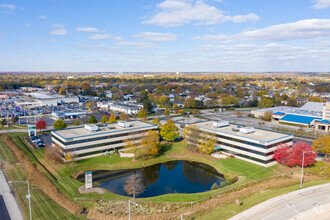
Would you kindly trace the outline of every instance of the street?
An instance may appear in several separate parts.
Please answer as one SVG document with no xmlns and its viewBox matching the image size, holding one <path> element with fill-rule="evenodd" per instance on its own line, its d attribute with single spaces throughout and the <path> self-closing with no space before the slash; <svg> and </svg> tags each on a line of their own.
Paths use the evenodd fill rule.
<svg viewBox="0 0 330 220">
<path fill-rule="evenodd" d="M 8 212 L 7 208 L 2 195 L 0 195 L 0 219 L 3 220 L 9 220 L 11 219 Z"/>
<path fill-rule="evenodd" d="M 311 219 L 326 220 L 330 219 L 330 183 L 325 184 L 306 188 L 282 195 L 266 201 L 251 208 L 231 218 L 230 220 L 241 220 L 245 219 L 264 220 L 270 220 L 305 219 Z"/>
</svg>

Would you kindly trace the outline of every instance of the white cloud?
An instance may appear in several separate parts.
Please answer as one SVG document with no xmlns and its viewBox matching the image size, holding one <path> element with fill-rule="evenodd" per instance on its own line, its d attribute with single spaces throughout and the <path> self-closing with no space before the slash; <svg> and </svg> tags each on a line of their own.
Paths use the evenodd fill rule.
<svg viewBox="0 0 330 220">
<path fill-rule="evenodd" d="M 251 13 L 246 15 L 241 15 L 231 16 L 227 15 L 216 7 L 210 5 L 205 3 L 201 0 L 199 0 L 192 2 L 176 0 L 165 0 L 157 5 L 157 8 L 161 11 L 144 21 L 142 23 L 161 26 L 170 27 L 175 27 L 190 23 L 194 23 L 196 25 L 209 25 L 216 24 L 228 21 L 231 21 L 235 23 L 242 22 L 255 21 L 259 20 L 259 16 Z"/>
<path fill-rule="evenodd" d="M 77 26 L 76 31 L 85 32 L 99 32 L 99 29 L 98 28 L 88 27 L 78 27 Z"/>
<path fill-rule="evenodd" d="M 51 27 L 56 28 L 63 28 L 66 27 L 62 24 L 52 24 Z"/>
<path fill-rule="evenodd" d="M 97 49 L 101 48 L 105 48 L 105 45 L 101 44 L 94 44 L 86 43 L 82 43 L 76 42 L 78 43 L 74 43 L 75 46 L 84 48 Z"/>
<path fill-rule="evenodd" d="M 323 9 L 330 8 L 330 0 L 314 0 L 315 4 L 314 3 L 313 8 L 318 9 Z"/>
<path fill-rule="evenodd" d="M 12 10 L 15 10 L 16 9 L 16 5 L 10 4 L 1 4 L 0 7 L 1 8 Z"/>
<path fill-rule="evenodd" d="M 67 34 L 67 30 L 65 29 L 56 29 L 52 31 L 49 33 L 52 35 L 66 35 Z"/>
<path fill-rule="evenodd" d="M 197 37 L 194 39 L 199 39 L 211 41 L 215 41 L 221 43 L 239 42 L 250 41 L 287 41 L 301 39 L 312 39 L 324 37 L 330 37 L 330 19 L 308 19 L 306 20 L 302 20 L 292 23 L 273 25 L 265 28 L 254 30 L 242 32 L 236 35 L 225 35 L 221 34 L 217 35 L 205 35 L 201 37 Z"/>
<path fill-rule="evenodd" d="M 43 16 L 38 16 L 39 19 L 45 19 L 43 20 L 47 19 L 47 16 L 41 15 Z"/>
<path fill-rule="evenodd" d="M 124 46 L 131 46 L 141 48 L 158 48 L 157 44 L 153 43 L 144 42 L 138 41 L 137 42 L 133 41 L 118 41 L 120 42 L 116 42 L 115 45 Z"/>
<path fill-rule="evenodd" d="M 142 38 L 143 40 L 150 41 L 172 41 L 176 40 L 176 35 L 171 33 L 161 33 L 147 32 L 143 32 L 141 33 L 135 34 L 134 37 L 138 38 Z"/>
<path fill-rule="evenodd" d="M 110 39 L 117 40 L 122 40 L 122 37 L 112 35 L 108 34 L 95 34 L 91 36 L 87 39 L 94 40 Z"/>
<path fill-rule="evenodd" d="M 24 24 L 25 27 L 31 27 L 33 25 L 31 24 Z"/>
</svg>

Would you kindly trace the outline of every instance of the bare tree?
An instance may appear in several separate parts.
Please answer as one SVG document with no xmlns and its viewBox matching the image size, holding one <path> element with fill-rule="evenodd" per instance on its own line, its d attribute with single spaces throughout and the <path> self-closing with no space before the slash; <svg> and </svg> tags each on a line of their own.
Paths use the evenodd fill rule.
<svg viewBox="0 0 330 220">
<path fill-rule="evenodd" d="M 124 186 L 124 188 L 125 192 L 129 195 L 133 195 L 133 199 L 135 199 L 135 196 L 140 194 L 144 192 L 145 190 L 145 186 L 143 185 L 141 177 L 135 173 L 129 177 L 126 182 Z"/>
</svg>

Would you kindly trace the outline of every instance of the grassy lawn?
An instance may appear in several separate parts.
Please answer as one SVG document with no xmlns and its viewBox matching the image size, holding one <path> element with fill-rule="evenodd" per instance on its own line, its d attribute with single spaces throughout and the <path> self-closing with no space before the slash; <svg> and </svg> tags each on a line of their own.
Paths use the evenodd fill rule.
<svg viewBox="0 0 330 220">
<path fill-rule="evenodd" d="M 4 130 L 17 129 L 27 129 L 27 126 L 25 125 L 15 125 L 17 124 L 13 125 L 9 127 L 0 127 L 0 130 Z"/>
<path fill-rule="evenodd" d="M 224 219 L 228 219 L 234 216 L 232 212 L 233 210 L 237 214 L 256 205 L 274 197 L 287 193 L 300 189 L 300 185 L 296 185 L 288 187 L 261 192 L 258 194 L 251 196 L 239 201 L 243 203 L 240 207 L 236 203 L 232 203 L 212 210 L 196 218 L 196 220 L 210 220 L 215 219 L 213 220 Z M 329 182 L 329 180 L 317 180 L 319 181 L 308 182 L 304 184 L 304 187 L 308 187 L 316 185 L 323 184 Z"/>
<path fill-rule="evenodd" d="M 31 193 L 32 215 L 33 219 L 43 219 L 41 220 L 50 219 L 82 219 L 84 218 L 77 217 L 72 214 L 68 212 L 48 197 L 41 191 L 35 186 L 30 186 Z M 4 162 L 3 167 L 6 175 L 9 181 L 25 181 L 27 177 L 25 169 L 22 165 L 18 163 L 13 152 L 2 142 L 0 142 L 0 156 Z M 29 206 L 28 201 L 25 196 L 28 192 L 27 189 L 27 185 L 23 183 L 11 183 L 14 190 L 14 194 L 20 205 L 22 209 L 24 215 L 27 220 L 29 217 Z"/>
</svg>

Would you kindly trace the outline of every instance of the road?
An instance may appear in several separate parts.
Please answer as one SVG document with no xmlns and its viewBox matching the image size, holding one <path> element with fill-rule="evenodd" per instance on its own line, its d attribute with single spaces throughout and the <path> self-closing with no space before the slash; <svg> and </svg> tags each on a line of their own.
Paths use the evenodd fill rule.
<svg viewBox="0 0 330 220">
<path fill-rule="evenodd" d="M 8 212 L 7 208 L 2 195 L 0 195 L 0 214 L 1 220 L 11 220 L 11 219 Z"/>
<path fill-rule="evenodd" d="M 23 220 L 23 216 L 17 202 L 14 197 L 14 196 L 11 191 L 4 174 L 1 168 L 0 171 L 0 191 L 1 199 L 2 197 L 4 202 L 1 202 L 0 200 L 0 219 L 2 220 L 2 212 L 4 209 L 4 214 L 5 214 L 7 210 L 7 214 L 8 213 L 10 217 L 9 219 L 16 220 Z"/>
<path fill-rule="evenodd" d="M 279 196 L 272 199 L 268 200 L 245 211 L 231 218 L 230 220 L 246 220 L 250 219 L 259 220 L 286 220 L 290 219 L 301 220 L 315 219 L 322 220 L 330 220 L 330 183 L 326 184 L 310 187 Z"/>
</svg>

